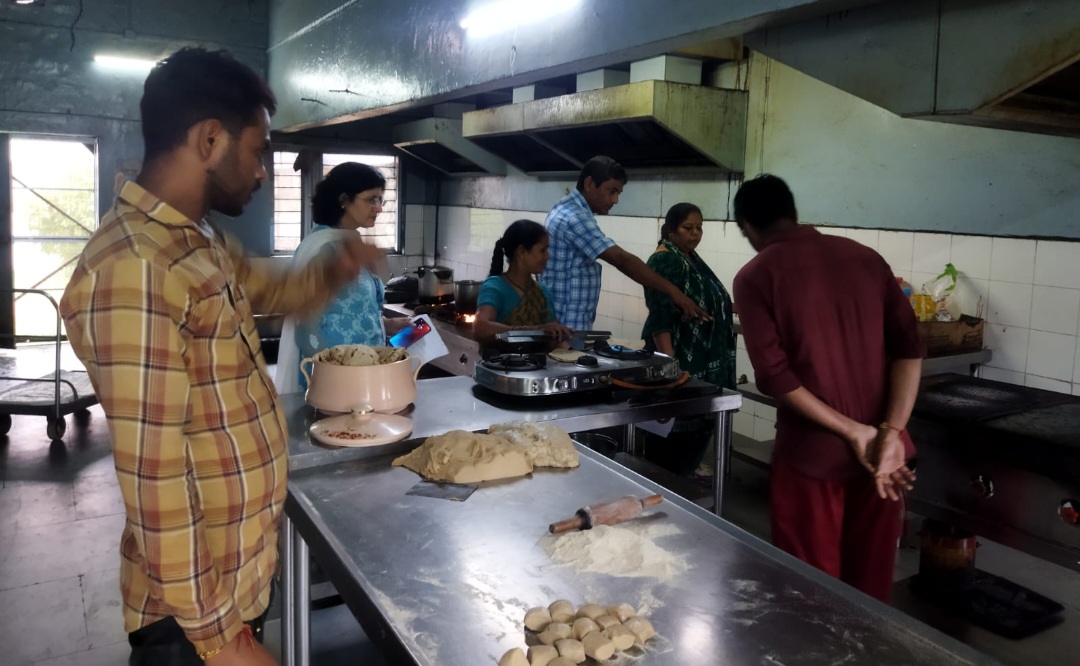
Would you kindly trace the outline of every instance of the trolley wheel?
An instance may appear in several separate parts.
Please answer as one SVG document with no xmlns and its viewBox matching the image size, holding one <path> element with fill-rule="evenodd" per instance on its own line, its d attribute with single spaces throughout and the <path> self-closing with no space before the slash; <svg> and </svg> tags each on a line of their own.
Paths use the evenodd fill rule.
<svg viewBox="0 0 1080 666">
<path fill-rule="evenodd" d="M 56 418 L 51 417 L 48 419 L 47 432 L 48 437 L 53 441 L 61 441 L 66 431 L 66 421 L 64 417 Z"/>
<path fill-rule="evenodd" d="M 73 414 L 76 420 L 80 425 L 84 425 L 89 422 L 91 415 L 90 410 L 86 409 L 77 409 Z"/>
<path fill-rule="evenodd" d="M 6 435 L 10 431 L 12 424 L 12 418 L 10 414 L 0 414 L 0 436 Z"/>
</svg>

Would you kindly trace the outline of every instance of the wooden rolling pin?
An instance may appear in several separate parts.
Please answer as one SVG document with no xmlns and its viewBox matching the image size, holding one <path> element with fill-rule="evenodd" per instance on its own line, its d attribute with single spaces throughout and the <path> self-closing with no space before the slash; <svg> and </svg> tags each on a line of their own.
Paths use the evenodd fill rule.
<svg viewBox="0 0 1080 666">
<path fill-rule="evenodd" d="M 589 529 L 598 525 L 612 525 L 632 519 L 641 515 L 643 508 L 660 504 L 664 498 L 658 494 L 641 499 L 634 496 L 626 496 L 617 500 L 584 507 L 578 510 L 573 518 L 560 521 L 549 525 L 549 533 L 558 534 L 577 529 Z"/>
</svg>

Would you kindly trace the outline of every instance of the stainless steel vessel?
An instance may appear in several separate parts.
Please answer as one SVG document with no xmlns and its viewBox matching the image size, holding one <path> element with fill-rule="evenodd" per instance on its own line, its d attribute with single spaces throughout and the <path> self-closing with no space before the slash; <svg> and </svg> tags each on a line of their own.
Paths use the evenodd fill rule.
<svg viewBox="0 0 1080 666">
<path fill-rule="evenodd" d="M 420 266 L 416 271 L 419 279 L 418 290 L 418 295 L 420 303 L 442 303 L 451 301 L 454 295 L 453 270 L 443 266 Z"/>
<path fill-rule="evenodd" d="M 474 314 L 477 309 L 477 301 L 482 283 L 475 280 L 459 280 L 454 283 L 454 301 L 457 312 L 461 314 Z"/>
</svg>

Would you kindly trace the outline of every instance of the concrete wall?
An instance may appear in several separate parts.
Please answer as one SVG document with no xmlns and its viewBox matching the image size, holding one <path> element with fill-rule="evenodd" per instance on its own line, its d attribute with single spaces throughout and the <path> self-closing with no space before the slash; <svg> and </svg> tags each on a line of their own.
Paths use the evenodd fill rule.
<svg viewBox="0 0 1080 666">
<path fill-rule="evenodd" d="M 431 103 L 456 96 L 528 83 L 649 56 L 769 26 L 867 4 L 876 0 L 786 0 L 723 2 L 712 0 L 590 0 L 531 24 L 527 22 L 498 34 L 478 36 L 459 27 L 469 10 L 486 3 L 469 0 L 271 0 L 270 82 L 282 97 L 282 111 L 274 126 L 281 130 L 369 116 L 386 107 Z M 545 3 L 539 1 L 522 12 L 538 11 Z"/>
<path fill-rule="evenodd" d="M 770 172 L 785 178 L 794 190 L 802 219 L 811 222 L 846 226 L 1004 236 L 1080 238 L 1080 139 L 1055 137 L 902 118 L 765 57 L 756 55 L 750 62 L 749 85 L 751 110 L 747 146 L 747 174 Z"/>
<path fill-rule="evenodd" d="M 142 160 L 142 143 L 138 120 L 138 103 L 142 90 L 142 76 L 105 71 L 94 65 L 93 56 L 98 53 L 150 58 L 163 56 L 187 44 L 226 49 L 259 71 L 265 74 L 268 12 L 267 0 L 190 0 L 180 3 L 157 0 L 97 0 L 80 3 L 76 0 L 50 0 L 39 5 L 0 4 L 0 132 L 96 137 L 98 145 L 99 212 L 107 209 L 113 198 L 116 172 L 136 173 Z M 222 227 L 239 236 L 251 252 L 262 255 L 272 252 L 272 188 L 264 187 L 241 218 L 220 220 Z"/>
<path fill-rule="evenodd" d="M 750 93 L 746 175 L 770 172 L 786 178 L 795 193 L 801 217 L 807 222 L 837 226 L 1019 237 L 1080 238 L 1080 139 L 1076 139 L 904 119 L 763 56 L 753 55 L 744 76 Z M 614 215 L 658 217 L 677 201 L 692 201 L 703 208 L 706 219 L 728 219 L 730 201 L 742 178 L 657 177 L 630 179 Z M 457 179 L 444 184 L 441 203 L 448 205 L 544 212 L 574 184 L 569 181 L 543 181 L 526 177 Z"/>
</svg>

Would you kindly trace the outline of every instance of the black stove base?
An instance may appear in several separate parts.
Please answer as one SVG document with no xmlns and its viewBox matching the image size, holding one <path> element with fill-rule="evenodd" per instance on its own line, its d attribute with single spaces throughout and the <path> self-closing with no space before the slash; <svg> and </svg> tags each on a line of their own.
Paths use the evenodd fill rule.
<svg viewBox="0 0 1080 666">
<path fill-rule="evenodd" d="M 975 570 L 967 574 L 949 577 L 917 575 L 911 578 L 909 584 L 914 593 L 961 616 L 970 623 L 980 626 L 994 633 L 1013 639 L 1022 639 L 1047 629 L 1061 622 L 1064 605 L 1008 580 L 980 570 Z"/>
</svg>

